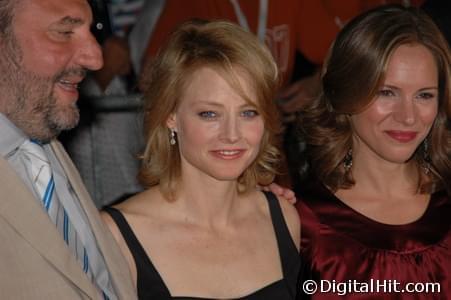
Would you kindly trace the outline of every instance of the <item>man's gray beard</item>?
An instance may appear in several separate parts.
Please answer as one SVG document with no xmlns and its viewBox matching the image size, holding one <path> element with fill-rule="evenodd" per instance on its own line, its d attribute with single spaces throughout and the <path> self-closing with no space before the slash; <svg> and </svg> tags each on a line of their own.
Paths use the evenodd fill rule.
<svg viewBox="0 0 451 300">
<path fill-rule="evenodd" d="M 57 74 L 54 78 L 42 77 L 26 71 L 21 62 L 23 53 L 14 36 L 2 40 L 4 44 L 0 45 L 0 98 L 0 111 L 4 113 L 11 121 L 31 138 L 37 139 L 43 141 L 47 141 L 55 137 L 63 130 L 71 129 L 77 125 L 79 118 L 79 112 L 77 106 L 59 108 L 57 104 L 57 100 L 53 94 L 53 87 L 58 80 L 61 74 Z"/>
</svg>

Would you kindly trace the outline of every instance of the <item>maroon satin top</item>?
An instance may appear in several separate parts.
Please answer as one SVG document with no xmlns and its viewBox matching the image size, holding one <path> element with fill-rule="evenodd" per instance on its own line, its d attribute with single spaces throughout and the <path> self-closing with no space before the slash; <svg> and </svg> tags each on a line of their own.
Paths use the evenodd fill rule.
<svg viewBox="0 0 451 300">
<path fill-rule="evenodd" d="M 312 295 L 313 299 L 451 299 L 451 199 L 444 190 L 433 194 L 426 211 L 417 221 L 403 225 L 390 225 L 379 223 L 364 216 L 342 202 L 321 184 L 317 183 L 305 185 L 298 198 L 297 208 L 301 217 L 302 227 L 301 255 L 305 266 L 301 281 L 312 279 L 317 283 L 318 291 Z M 437 284 L 428 286 L 420 284 L 415 287 L 410 283 L 440 283 L 440 293 Z M 395 293 L 407 288 L 410 292 L 423 289 L 423 292 L 404 293 Z M 329 293 L 319 293 L 321 282 L 323 282 L 323 290 Z M 379 285 L 379 293 L 375 288 Z M 426 288 L 430 292 L 424 292 Z"/>
</svg>

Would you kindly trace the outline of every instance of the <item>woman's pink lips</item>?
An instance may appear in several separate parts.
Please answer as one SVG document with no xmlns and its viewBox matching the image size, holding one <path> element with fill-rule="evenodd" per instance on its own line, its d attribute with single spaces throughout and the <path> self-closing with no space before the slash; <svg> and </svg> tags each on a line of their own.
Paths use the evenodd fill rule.
<svg viewBox="0 0 451 300">
<path fill-rule="evenodd" d="M 215 150 L 210 152 L 216 157 L 227 160 L 231 160 L 236 159 L 240 157 L 244 154 L 245 150 L 243 149 L 236 149 L 232 150 Z"/>
<path fill-rule="evenodd" d="M 405 143 L 409 142 L 415 139 L 417 135 L 417 132 L 413 131 L 404 131 L 388 130 L 390 131 L 385 131 L 386 134 L 392 138 L 398 141 L 398 142 Z"/>
</svg>

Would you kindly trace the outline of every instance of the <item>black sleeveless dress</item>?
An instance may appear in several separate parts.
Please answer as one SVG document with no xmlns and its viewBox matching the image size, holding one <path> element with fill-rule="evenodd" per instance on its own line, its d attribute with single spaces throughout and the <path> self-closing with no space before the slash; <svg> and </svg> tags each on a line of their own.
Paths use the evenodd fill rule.
<svg viewBox="0 0 451 300">
<path fill-rule="evenodd" d="M 298 277 L 300 269 L 300 256 L 292 239 L 284 219 L 278 199 L 272 193 L 264 192 L 268 202 L 271 218 L 276 236 L 283 273 L 283 279 L 274 282 L 244 297 L 238 298 L 239 299 L 259 300 L 264 299 L 273 300 L 283 300 L 296 299 L 296 295 L 298 290 Z M 185 300 L 208 299 L 199 297 L 172 297 L 167 287 L 156 269 L 147 255 L 124 217 L 120 211 L 112 207 L 108 207 L 104 210 L 110 214 L 120 230 L 128 246 L 136 264 L 137 274 L 137 284 L 138 296 L 140 300 L 148 300 L 183 299 Z"/>
</svg>

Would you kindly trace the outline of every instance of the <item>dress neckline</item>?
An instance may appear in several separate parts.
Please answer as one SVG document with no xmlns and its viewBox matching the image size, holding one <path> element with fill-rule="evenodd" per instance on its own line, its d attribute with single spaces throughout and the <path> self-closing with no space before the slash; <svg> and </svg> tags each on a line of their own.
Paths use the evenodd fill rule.
<svg viewBox="0 0 451 300">
<path fill-rule="evenodd" d="M 407 223 L 401 224 L 391 224 L 378 221 L 360 212 L 345 202 L 336 195 L 330 191 L 327 187 L 323 187 L 329 191 L 332 201 L 334 201 L 342 208 L 352 212 L 365 222 L 374 226 L 385 227 L 388 229 L 395 229 L 399 228 L 416 226 L 418 224 L 424 222 L 423 220 L 427 219 L 431 211 L 434 194 L 429 194 L 429 199 L 427 205 L 425 209 L 420 216 L 416 219 Z"/>
<path fill-rule="evenodd" d="M 337 206 L 352 215 L 362 223 L 367 225 L 372 226 L 380 227 L 392 230 L 403 230 L 407 229 L 411 227 L 415 227 L 420 226 L 427 223 L 431 216 L 436 200 L 435 200 L 443 191 L 439 191 L 431 194 L 426 208 L 420 217 L 413 221 L 403 224 L 391 224 L 380 222 L 365 215 L 355 209 L 344 202 L 339 198 L 322 183 L 318 183 L 321 192 L 324 197 L 320 197 L 326 201 Z"/>
<path fill-rule="evenodd" d="M 258 289 L 255 291 L 250 293 L 250 294 L 237 298 L 214 298 L 220 300 L 230 299 L 237 300 L 244 299 L 248 299 L 255 296 L 258 296 L 258 294 L 263 293 L 267 290 L 274 288 L 279 285 L 283 284 L 283 279 L 280 279 L 268 284 L 263 287 Z M 171 296 L 171 299 L 182 299 L 187 300 L 191 299 L 193 300 L 197 299 L 200 300 L 209 299 L 213 299 L 211 298 L 202 297 L 182 296 Z M 165 285 L 166 289 L 167 289 L 166 285 L 162 279 L 160 276 L 160 278 L 161 282 Z M 168 292 L 169 294 L 169 289 Z"/>
<path fill-rule="evenodd" d="M 382 223 L 367 217 L 349 206 L 334 195 L 328 188 L 318 181 L 313 180 L 303 184 L 303 189 L 299 191 L 301 201 L 315 214 L 315 216 L 322 225 L 323 230 L 332 230 L 359 243 L 371 248 L 405 253 L 412 251 L 420 251 L 438 243 L 445 237 L 450 228 L 443 225 L 445 216 L 449 217 L 451 213 L 451 204 L 445 190 L 443 190 L 432 193 L 427 208 L 421 217 L 414 221 L 406 224 L 395 225 Z"/>
<path fill-rule="evenodd" d="M 169 295 L 171 299 L 197 300 L 212 299 L 207 297 L 195 296 L 172 296 L 172 295 L 163 278 L 148 255 L 148 263 L 155 273 L 161 285 L 166 291 L 167 295 Z M 259 294 L 276 287 L 284 284 L 284 274 L 282 274 L 282 278 L 278 279 L 244 296 L 236 298 L 217 298 L 218 300 L 225 299 L 231 299 L 236 300 L 245 299 L 249 299 Z M 279 256 L 281 260 L 281 264 L 283 264 L 282 259 L 283 255 L 280 248 L 278 246 Z M 271 203 L 268 198 L 268 209 L 271 213 Z M 270 197 L 269 193 L 265 193 L 265 197 Z M 290 239 L 293 247 L 295 247 L 294 242 Z M 273 226 L 275 221 L 271 219 Z M 288 228 L 285 229 L 288 230 Z M 283 270 L 283 265 L 282 268 Z"/>
</svg>

